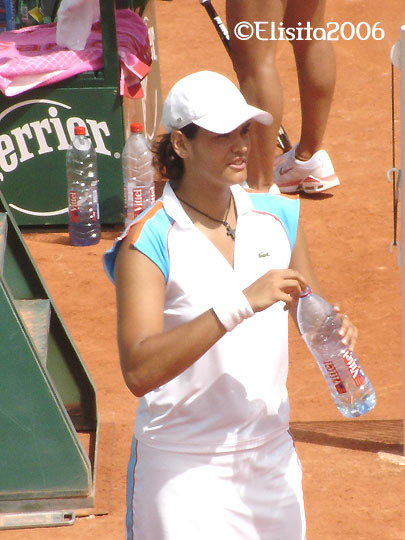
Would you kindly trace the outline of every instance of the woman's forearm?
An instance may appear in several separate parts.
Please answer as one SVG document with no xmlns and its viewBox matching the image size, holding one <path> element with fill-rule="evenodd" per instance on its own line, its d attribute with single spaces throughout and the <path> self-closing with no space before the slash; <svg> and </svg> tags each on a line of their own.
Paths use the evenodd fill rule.
<svg viewBox="0 0 405 540">
<path fill-rule="evenodd" d="M 139 397 L 173 379 L 193 364 L 205 353 L 227 332 L 216 316 L 212 308 L 193 320 L 169 331 L 150 336 L 130 347 L 124 346 L 123 341 L 119 340 L 121 366 L 126 384 L 132 393 Z"/>
</svg>

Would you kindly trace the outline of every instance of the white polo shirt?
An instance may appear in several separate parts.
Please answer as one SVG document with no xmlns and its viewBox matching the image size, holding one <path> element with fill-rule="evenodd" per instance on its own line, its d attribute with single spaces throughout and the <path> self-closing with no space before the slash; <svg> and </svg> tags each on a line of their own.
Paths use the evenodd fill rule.
<svg viewBox="0 0 405 540">
<path fill-rule="evenodd" d="M 243 322 L 226 334 L 197 361 L 179 376 L 139 399 L 135 430 L 136 438 L 146 444 L 167 450 L 186 452 L 215 452 L 251 448 L 270 440 L 289 428 L 289 407 L 286 386 L 288 367 L 288 313 L 283 310 L 284 303 L 279 302 Z M 211 308 L 217 299 L 236 290 L 241 291 L 270 269 L 288 269 L 296 235 L 299 212 L 299 201 L 276 195 L 249 192 L 237 184 L 231 188 L 237 211 L 237 221 L 233 268 L 216 248 L 194 225 L 185 212 L 169 184 L 165 185 L 163 195 L 155 204 L 140 215 L 134 223 L 141 224 L 132 245 L 152 260 L 163 273 L 166 283 L 166 293 L 164 314 L 165 330 L 169 330 L 193 319 Z M 104 263 L 107 274 L 113 281 L 116 252 L 127 231 L 104 256 Z"/>
</svg>

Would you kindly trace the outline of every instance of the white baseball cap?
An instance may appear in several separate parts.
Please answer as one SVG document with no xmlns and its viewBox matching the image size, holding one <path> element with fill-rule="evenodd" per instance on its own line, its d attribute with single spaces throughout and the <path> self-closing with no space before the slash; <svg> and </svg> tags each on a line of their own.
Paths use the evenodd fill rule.
<svg viewBox="0 0 405 540">
<path fill-rule="evenodd" d="M 249 120 L 253 119 L 264 125 L 270 125 L 273 120 L 271 114 L 248 104 L 239 90 L 231 81 L 224 76 L 210 71 L 200 71 L 184 77 L 174 84 L 165 101 L 163 109 L 163 122 L 166 133 L 170 133 L 173 129 L 180 129 L 191 123 L 195 124 L 209 131 L 220 134 L 229 133 Z"/>
</svg>

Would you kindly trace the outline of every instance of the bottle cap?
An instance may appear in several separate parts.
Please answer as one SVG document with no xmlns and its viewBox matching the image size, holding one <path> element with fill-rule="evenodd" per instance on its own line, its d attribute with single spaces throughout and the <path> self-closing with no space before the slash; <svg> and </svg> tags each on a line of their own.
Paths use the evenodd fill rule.
<svg viewBox="0 0 405 540">
<path fill-rule="evenodd" d="M 85 135 L 86 133 L 86 128 L 83 126 L 75 125 L 74 132 L 75 135 Z"/>
<path fill-rule="evenodd" d="M 301 291 L 300 296 L 300 298 L 303 298 L 307 296 L 312 293 L 312 291 L 310 287 L 308 285 L 305 290 L 306 291 Z"/>
<path fill-rule="evenodd" d="M 141 123 L 132 123 L 131 122 L 130 127 L 131 132 L 135 132 L 140 133 L 138 132 L 143 132 L 143 124 Z"/>
</svg>

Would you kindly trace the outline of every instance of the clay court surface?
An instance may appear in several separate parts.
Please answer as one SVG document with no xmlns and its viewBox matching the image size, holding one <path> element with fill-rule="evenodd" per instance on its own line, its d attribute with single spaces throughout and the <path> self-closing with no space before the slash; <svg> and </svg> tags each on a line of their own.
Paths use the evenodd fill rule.
<svg viewBox="0 0 405 540">
<path fill-rule="evenodd" d="M 397 263 L 397 251 L 388 252 L 393 237 L 392 188 L 384 173 L 392 166 L 391 147 L 391 79 L 390 48 L 400 37 L 400 26 L 405 23 L 404 0 L 342 0 L 329 3 L 326 20 L 340 23 L 365 21 L 372 25 L 379 21 L 386 34 L 382 41 L 353 39 L 334 41 L 337 63 L 337 87 L 324 145 L 331 156 L 342 185 L 325 195 L 302 199 L 302 220 L 310 244 L 312 256 L 326 297 L 341 304 L 342 310 L 350 314 L 361 332 L 356 353 L 376 389 L 378 399 L 377 408 L 363 418 L 351 421 L 344 419 L 334 406 L 325 383 L 295 329 L 291 326 L 289 393 L 291 401 L 291 422 L 303 468 L 309 540 L 405 540 L 405 467 L 380 459 L 379 451 L 400 455 L 402 451 L 401 271 Z M 104 231 L 99 245 L 89 248 L 71 248 L 66 232 L 25 233 L 24 237 L 96 386 L 101 423 L 113 428 L 113 442 L 101 506 L 108 514 L 78 518 L 72 527 L 1 532 L 1 538 L 13 540 L 65 539 L 74 540 L 122 540 L 124 536 L 126 466 L 136 409 L 136 400 L 125 387 L 120 373 L 115 334 L 115 291 L 103 273 L 101 257 L 119 231 Z M 175 0 L 171 2 L 156 1 L 161 78 L 163 96 L 178 78 L 200 68 L 216 70 L 235 80 L 230 61 L 205 12 L 196 0 Z M 279 65 L 284 89 L 285 109 L 283 124 L 294 143 L 299 135 L 300 113 L 296 78 L 291 48 L 284 41 L 279 48 Z M 398 140 L 397 165 L 400 161 L 399 142 L 399 71 L 395 77 L 397 90 L 396 125 Z M 224 17 L 224 0 L 214 0 L 217 11 Z"/>
</svg>

